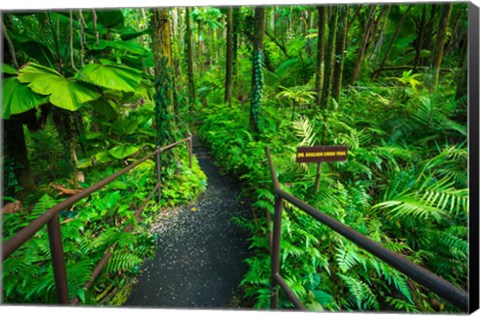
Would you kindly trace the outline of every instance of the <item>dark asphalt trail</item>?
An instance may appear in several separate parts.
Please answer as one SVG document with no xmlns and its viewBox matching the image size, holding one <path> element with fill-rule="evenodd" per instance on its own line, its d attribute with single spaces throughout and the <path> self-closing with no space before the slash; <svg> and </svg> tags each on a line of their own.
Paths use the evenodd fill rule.
<svg viewBox="0 0 480 316">
<path fill-rule="evenodd" d="M 208 178 L 206 191 L 195 203 L 181 207 L 168 224 L 159 231 L 158 248 L 154 259 L 146 261 L 142 268 L 143 272 L 129 299 L 123 306 L 128 307 L 193 308 L 218 308 L 225 309 L 231 307 L 231 299 L 238 290 L 238 286 L 247 268 L 244 261 L 249 255 L 247 240 L 248 232 L 234 223 L 232 217 L 239 216 L 251 218 L 250 206 L 248 200 L 239 198 L 241 186 L 233 180 L 221 174 L 210 158 L 206 149 L 194 137 L 194 152 L 202 169 Z"/>
</svg>

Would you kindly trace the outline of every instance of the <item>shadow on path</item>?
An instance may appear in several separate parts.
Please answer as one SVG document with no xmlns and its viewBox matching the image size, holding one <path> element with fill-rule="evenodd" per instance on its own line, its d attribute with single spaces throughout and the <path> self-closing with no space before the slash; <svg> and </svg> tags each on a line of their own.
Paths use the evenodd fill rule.
<svg viewBox="0 0 480 316">
<path fill-rule="evenodd" d="M 248 232 L 234 223 L 232 218 L 238 216 L 252 218 L 248 200 L 239 198 L 241 187 L 237 182 L 221 174 L 210 158 L 206 149 L 202 147 L 197 138 L 194 138 L 194 152 L 202 169 L 208 178 L 206 191 L 198 200 L 175 211 L 167 226 L 158 231 L 158 248 L 154 259 L 146 261 L 142 268 L 143 272 L 124 307 L 194 308 L 230 308 L 232 299 L 238 290 L 238 286 L 247 270 L 244 260 L 249 256 L 247 239 Z"/>
</svg>

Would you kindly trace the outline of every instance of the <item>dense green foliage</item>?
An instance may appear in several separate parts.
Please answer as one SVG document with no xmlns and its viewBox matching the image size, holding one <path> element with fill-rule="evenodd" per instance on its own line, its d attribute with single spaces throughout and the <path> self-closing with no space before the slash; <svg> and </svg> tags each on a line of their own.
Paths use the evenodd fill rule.
<svg viewBox="0 0 480 316">
<path fill-rule="evenodd" d="M 4 64 L 3 71 L 6 77 L 3 118 L 20 122 L 19 128 L 25 129 L 25 142 L 37 190 L 26 196 L 22 196 L 23 189 L 17 181 L 15 171 L 17 162 L 9 154 L 14 148 L 8 147 L 4 163 L 5 185 L 3 189 L 3 201 L 19 203 L 14 212 L 4 213 L 2 243 L 51 207 L 65 199 L 64 193 L 87 188 L 156 149 L 153 77 L 143 70 L 142 63 L 152 64 L 149 51 L 134 41 L 126 41 L 125 36 L 134 39 L 144 33 L 133 34 L 121 11 L 104 11 L 97 14 L 76 12 L 75 18 L 87 28 L 78 30 L 81 36 L 73 51 L 55 54 L 55 41 L 46 34 L 28 33 L 36 25 L 42 26 L 45 21 L 55 19 L 58 27 L 68 30 L 68 22 L 78 22 L 60 13 L 12 14 L 8 16 L 16 27 L 9 32 L 18 50 L 17 58 L 27 63 L 17 70 Z M 159 204 L 155 194 L 138 219 L 135 214 L 157 183 L 155 157 L 144 162 L 133 170 L 69 208 L 60 212 L 60 218 L 70 299 L 78 296 L 83 304 L 100 304 L 121 305 L 128 296 L 124 291 L 138 273 L 143 261 L 154 254 L 156 239 L 149 230 L 149 225 L 162 213 L 162 209 L 192 200 L 205 189 L 206 179 L 194 157 L 191 170 L 185 144 L 174 149 L 176 162 L 162 166 L 162 198 Z M 44 227 L 30 240 L 3 262 L 3 301 L 7 303 L 57 303 L 47 231 Z M 90 291 L 85 291 L 84 284 L 91 279 L 93 271 L 108 249 L 114 253 Z M 44 48 L 42 53 L 18 46 L 20 33 L 24 42 L 26 36 L 33 36 L 28 41 Z M 67 60 L 70 53 L 72 58 L 69 64 L 55 67 L 54 59 Z M 184 137 L 187 132 L 182 124 L 176 131 Z M 51 106 L 70 111 L 70 113 L 52 111 Z M 132 232 L 122 232 L 130 224 L 134 225 Z M 30 120 L 25 120 L 28 111 L 34 111 Z M 105 35 L 103 39 L 96 39 L 95 32 Z M 33 128 L 41 120 L 42 128 Z M 51 58 L 43 60 L 46 51 Z M 78 70 L 75 65 L 85 65 Z"/>
<path fill-rule="evenodd" d="M 254 299 L 256 308 L 268 308 L 270 300 L 270 261 L 267 223 L 265 212 L 273 213 L 274 196 L 271 192 L 271 177 L 266 163 L 265 146 L 270 146 L 280 183 L 283 189 L 394 251 L 423 266 L 463 289 L 467 289 L 468 227 L 467 150 L 466 110 L 465 99 L 456 95 L 456 73 L 441 75 L 441 88 L 435 91 L 433 71 L 396 70 L 372 82 L 366 69 L 360 72 L 359 86 L 343 87 L 339 102 L 332 99 L 330 107 L 322 111 L 314 106 L 313 56 L 302 56 L 302 50 L 307 49 L 309 34 L 294 33 L 296 37 L 285 40 L 285 50 L 289 52 L 289 58 L 268 40 L 265 45 L 275 70 L 265 70 L 265 92 L 260 120 L 262 128 L 258 140 L 248 128 L 248 104 L 234 101 L 231 107 L 223 105 L 220 92 L 208 93 L 207 106 L 196 106 L 197 118 L 202 124 L 199 130 L 201 137 L 208 143 L 215 158 L 226 170 L 243 180 L 247 190 L 254 199 L 255 220 L 250 222 L 238 218 L 238 223 L 252 231 L 251 246 L 256 255 L 247 260 L 249 270 L 242 282 L 246 297 Z M 281 274 L 294 292 L 310 310 L 399 310 L 411 312 L 456 311 L 454 307 L 299 210 L 287 203 L 283 218 L 281 250 Z M 315 164 L 295 164 L 296 146 L 349 145 L 347 162 L 323 164 L 319 193 L 314 193 Z M 392 46 L 398 56 L 406 56 L 415 35 L 405 36 Z M 345 74 L 353 69 L 355 42 L 348 41 L 345 59 Z M 236 92 L 241 95 L 242 87 L 249 81 L 248 73 L 240 72 L 236 79 Z M 198 82 L 206 86 L 222 86 L 207 71 Z M 281 292 L 281 308 L 292 308 L 293 304 Z M 451 54 L 446 60 L 454 68 L 461 56 Z M 239 59 L 238 68 L 242 69 L 249 59 Z M 356 34 L 360 25 L 353 24 L 349 33 Z M 401 7 L 392 7 L 397 15 L 402 13 Z M 397 60 L 390 63 L 403 65 L 407 60 Z"/>
<path fill-rule="evenodd" d="M 467 234 L 468 191 L 465 184 L 467 155 L 464 136 L 460 131 L 448 129 L 444 124 L 429 135 L 421 133 L 416 137 L 411 134 L 401 142 L 392 142 L 391 122 L 402 117 L 410 117 L 407 128 L 417 124 L 420 131 L 429 130 L 429 122 L 415 116 L 417 109 L 409 110 L 402 106 L 400 111 L 387 116 L 380 112 L 374 117 L 362 107 L 348 107 L 348 113 L 333 113 L 325 125 L 322 116 L 289 121 L 289 111 L 282 112 L 266 107 L 271 125 L 259 141 L 255 141 L 246 127 L 249 120 L 245 110 L 238 102 L 233 109 L 213 105 L 202 110 L 204 123 L 200 131 L 203 138 L 209 143 L 216 158 L 225 168 L 245 181 L 255 198 L 255 212 L 273 212 L 273 195 L 270 191 L 271 179 L 266 165 L 264 148 L 267 144 L 271 148 L 280 181 L 285 190 L 389 248 L 426 267 L 460 287 L 466 288 L 468 247 Z M 442 310 L 443 304 L 424 299 L 431 296 L 391 267 L 379 261 L 302 212 L 287 204 L 282 231 L 282 274 L 294 291 L 309 308 L 333 310 L 343 309 L 364 310 L 397 309 L 411 311 L 425 311 Z M 265 218 L 259 215 L 256 222 L 241 222 L 255 234 L 251 241 L 257 255 L 247 261 L 250 269 L 243 282 L 247 295 L 256 297 L 256 307 L 269 306 L 270 267 L 269 248 Z M 313 188 L 316 166 L 294 164 L 296 146 L 317 144 L 320 136 L 314 130 L 327 129 L 326 138 L 329 144 L 349 144 L 348 162 L 324 164 L 319 192 L 314 195 Z M 383 90 L 381 94 L 365 94 L 351 91 L 343 99 L 354 104 L 376 105 L 391 94 L 391 90 Z M 445 113 L 447 118 L 453 114 L 434 111 L 432 120 L 437 120 Z M 445 142 L 450 136 L 463 141 L 456 144 Z M 282 307 L 292 307 L 288 300 L 283 300 Z M 425 146 L 426 141 L 432 142 L 436 146 Z"/>
<path fill-rule="evenodd" d="M 236 218 L 237 224 L 251 231 L 250 246 L 255 255 L 247 260 L 248 270 L 241 283 L 246 301 L 256 308 L 268 308 L 270 301 L 270 263 L 267 214 L 273 215 L 274 197 L 264 149 L 269 145 L 282 189 L 465 290 L 468 282 L 468 213 L 466 72 L 467 32 L 467 4 L 434 4 L 402 5 L 386 4 L 314 7 L 301 5 L 265 7 L 260 27 L 253 7 L 233 8 L 232 58 L 226 58 L 226 8 L 179 8 L 163 11 L 162 25 L 171 27 L 172 44 L 163 55 L 152 44 L 148 22 L 153 12 L 143 10 L 79 11 L 5 15 L 8 50 L 5 50 L 2 117 L 6 125 L 6 139 L 24 129 L 27 158 L 16 146 L 7 146 L 4 160 L 4 201 L 22 200 L 23 209 L 3 216 L 4 240 L 59 200 L 49 183 L 88 186 L 146 154 L 167 139 L 183 137 L 188 123 L 210 148 L 213 157 L 224 169 L 244 182 L 246 192 L 253 200 L 254 221 Z M 310 310 L 401 311 L 414 312 L 459 311 L 442 299 L 287 203 L 283 212 L 281 274 L 297 296 Z M 122 304 L 114 289 L 136 274 L 143 259 L 152 253 L 154 238 L 148 231 L 148 225 L 158 213 L 159 204 L 150 201 L 142 224 L 132 214 L 154 186 L 155 163 L 149 160 L 136 170 L 61 214 L 70 292 L 88 304 Z M 47 234 L 42 231 L 4 262 L 5 297 L 7 302 L 55 302 Z M 163 167 L 164 184 L 161 208 L 192 200 L 205 186 L 205 177 L 195 161 L 192 171 L 187 166 L 187 154 L 183 146 Z M 348 161 L 322 164 L 319 192 L 315 190 L 316 165 L 294 163 L 297 146 L 348 145 Z M 121 246 L 90 293 L 81 288 L 97 262 L 115 240 Z M 232 67 L 233 83 L 231 101 L 225 102 L 225 70 Z M 294 307 L 280 290 L 280 309 Z M 185 19 L 192 21 L 188 45 L 184 37 Z M 134 223 L 134 233 L 122 234 L 118 227 Z M 162 65 L 163 72 L 154 77 L 153 64 Z M 35 181 L 37 190 L 30 195 L 29 188 Z M 80 169 L 86 179 L 76 179 Z M 23 272 L 23 280 L 12 277 Z"/>
</svg>

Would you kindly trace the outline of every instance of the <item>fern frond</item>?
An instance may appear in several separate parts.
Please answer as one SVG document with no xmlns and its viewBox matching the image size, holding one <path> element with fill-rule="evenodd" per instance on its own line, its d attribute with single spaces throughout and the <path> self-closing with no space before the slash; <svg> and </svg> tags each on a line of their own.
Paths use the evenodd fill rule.
<svg viewBox="0 0 480 316">
<path fill-rule="evenodd" d="M 338 265 L 341 269 L 343 273 L 345 273 L 350 270 L 354 267 L 360 264 L 365 268 L 366 266 L 366 262 L 361 253 L 354 246 L 354 248 L 347 246 L 341 248 L 337 246 L 335 256 Z"/>
<path fill-rule="evenodd" d="M 360 310 L 374 309 L 377 310 L 379 309 L 379 304 L 375 296 L 370 288 L 362 281 L 355 278 L 338 273 L 337 275 L 344 281 L 349 291 L 353 298 L 357 308 Z"/>
<path fill-rule="evenodd" d="M 313 146 L 315 145 L 315 141 L 316 133 L 314 130 L 314 126 L 313 126 L 308 118 L 304 116 L 293 122 L 292 121 L 292 126 L 296 136 L 301 140 L 298 146 Z"/>
<path fill-rule="evenodd" d="M 105 268 L 105 272 L 116 272 L 134 269 L 138 265 L 139 265 L 144 261 L 136 255 L 131 253 L 115 252 L 110 259 Z"/>
</svg>

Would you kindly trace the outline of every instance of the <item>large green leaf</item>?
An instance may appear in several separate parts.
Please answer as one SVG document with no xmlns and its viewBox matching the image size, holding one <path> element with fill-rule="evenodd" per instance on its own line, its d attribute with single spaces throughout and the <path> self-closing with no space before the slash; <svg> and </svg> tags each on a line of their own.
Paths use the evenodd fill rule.
<svg viewBox="0 0 480 316">
<path fill-rule="evenodd" d="M 141 149 L 140 148 L 135 146 L 124 144 L 126 145 L 119 145 L 112 148 L 108 151 L 112 156 L 118 159 L 123 159 L 139 151 Z"/>
<path fill-rule="evenodd" d="M 56 60 L 52 52 L 49 47 L 39 42 L 34 40 L 30 40 L 23 43 L 19 46 L 23 52 L 24 52 L 29 56 L 37 61 L 42 64 L 49 65 L 55 65 Z"/>
<path fill-rule="evenodd" d="M 119 65 L 107 65 L 93 64 L 93 63 L 84 67 L 75 77 L 81 80 L 97 85 L 101 87 L 128 92 L 135 92 L 142 78 L 142 72 L 135 69 Z"/>
<path fill-rule="evenodd" d="M 112 125 L 111 131 L 117 135 L 121 136 L 125 136 L 130 135 L 136 132 L 141 122 L 141 120 L 140 119 L 129 116 L 130 117 L 119 117 Z"/>
<path fill-rule="evenodd" d="M 93 109 L 102 115 L 105 119 L 110 120 L 112 120 L 119 115 L 120 112 L 115 102 L 110 99 L 105 97 L 101 97 L 88 103 L 92 105 Z"/>
<path fill-rule="evenodd" d="M 57 61 L 51 49 L 46 45 L 24 34 L 15 33 L 10 30 L 9 34 L 15 47 L 30 57 L 42 64 L 48 65 L 52 65 Z"/>
<path fill-rule="evenodd" d="M 6 74 L 10 74 L 13 75 L 17 73 L 17 70 L 14 68 L 6 64 L 2 63 L 2 67 L 1 72 Z"/>
<path fill-rule="evenodd" d="M 53 69 L 41 65 L 30 63 L 20 69 L 18 77 L 18 80 L 23 83 L 29 83 L 29 87 L 36 93 L 49 96 L 49 101 L 56 106 L 67 110 L 74 111 L 80 108 L 83 103 L 94 100 L 101 96 L 99 95 L 101 94 L 73 78 L 66 78 Z"/>
<path fill-rule="evenodd" d="M 35 93 L 29 89 L 27 85 L 21 83 L 14 77 L 3 79 L 2 104 L 2 119 L 8 119 L 10 115 L 22 113 L 48 102 L 48 97 L 42 96 Z"/>
<path fill-rule="evenodd" d="M 124 18 L 122 12 L 119 10 L 96 10 L 97 19 L 99 19 L 97 21 L 102 24 L 106 27 L 108 28 L 112 28 L 116 26 L 122 26 L 124 22 Z"/>
<path fill-rule="evenodd" d="M 146 53 L 146 51 L 140 44 L 132 42 L 116 41 L 109 41 L 101 39 L 98 43 L 96 41 L 91 43 L 88 47 L 94 50 L 102 50 L 108 47 L 117 49 L 121 51 L 126 51 L 130 52 L 134 54 L 142 54 Z"/>
<path fill-rule="evenodd" d="M 121 39 L 125 41 L 128 40 L 132 39 L 145 34 L 150 34 L 151 30 L 151 28 L 146 28 L 142 30 L 137 32 L 129 30 L 125 31 L 122 30 L 121 35 Z"/>
</svg>

